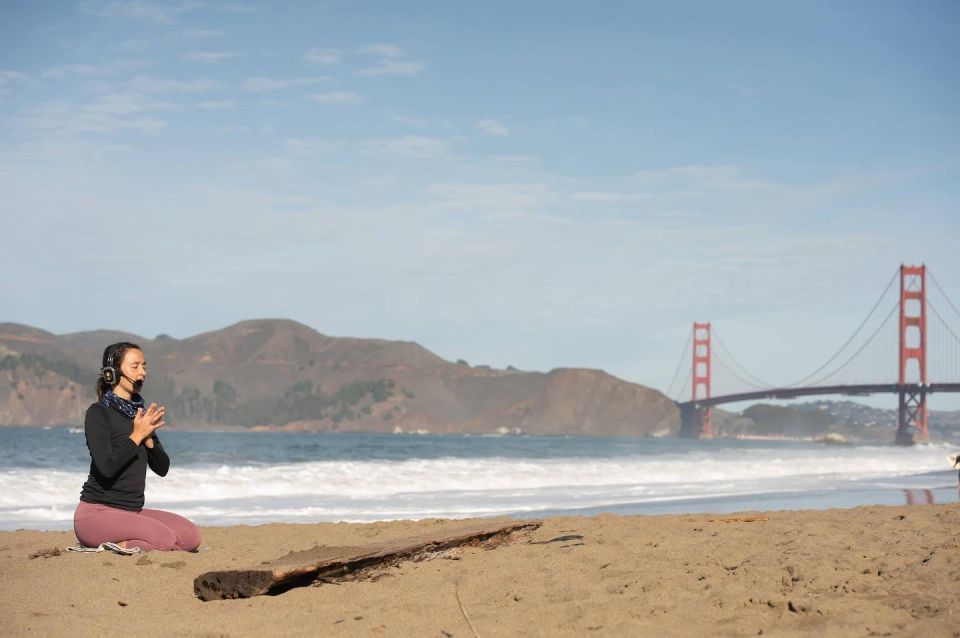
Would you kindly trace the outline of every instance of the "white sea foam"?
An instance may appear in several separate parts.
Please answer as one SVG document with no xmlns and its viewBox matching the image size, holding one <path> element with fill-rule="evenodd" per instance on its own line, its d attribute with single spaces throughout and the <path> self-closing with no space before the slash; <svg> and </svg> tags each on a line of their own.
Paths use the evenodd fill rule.
<svg viewBox="0 0 960 638">
<path fill-rule="evenodd" d="M 771 493 L 783 494 L 850 489 L 857 484 L 896 490 L 916 486 L 911 477 L 944 469 L 945 446 L 918 446 L 910 449 L 887 447 L 692 450 L 685 453 L 594 458 L 451 458 L 392 461 L 335 461 L 207 467 L 175 467 L 165 479 L 148 474 L 147 506 L 172 509 L 205 524 L 272 521 L 369 520 L 438 517 L 466 517 L 548 510 L 615 509 L 626 504 L 653 503 Z M 19 527 L 68 528 L 85 473 L 17 468 L 0 471 L 0 530 Z"/>
</svg>

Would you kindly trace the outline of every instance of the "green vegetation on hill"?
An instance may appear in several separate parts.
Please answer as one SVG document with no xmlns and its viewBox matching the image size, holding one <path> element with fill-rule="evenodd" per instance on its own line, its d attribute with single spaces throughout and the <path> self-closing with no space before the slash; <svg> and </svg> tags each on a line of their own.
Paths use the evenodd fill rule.
<svg viewBox="0 0 960 638">
<path fill-rule="evenodd" d="M 41 376 L 48 371 L 80 384 L 93 384 L 96 378 L 94 373 L 65 360 L 50 360 L 42 356 L 34 354 L 24 354 L 22 355 L 7 355 L 0 359 L 0 370 L 10 370 L 16 379 L 18 375 L 29 375 L 36 378 Z"/>
<path fill-rule="evenodd" d="M 764 404 L 757 404 L 743 411 L 743 416 L 753 420 L 755 424 L 751 431 L 760 434 L 772 434 L 788 436 L 814 436 L 829 431 L 835 423 L 833 416 L 827 411 L 812 411 L 804 410 L 794 406 L 776 406 Z"/>
<path fill-rule="evenodd" d="M 325 393 L 320 386 L 306 380 L 300 381 L 287 388 L 280 396 L 260 397 L 243 400 L 233 386 L 219 379 L 214 382 L 212 395 L 205 395 L 195 387 L 191 386 L 177 390 L 167 376 L 152 380 L 151 400 L 166 405 L 168 413 L 175 414 L 185 421 L 230 424 L 249 426 L 268 424 L 282 425 L 293 421 L 308 420 L 330 420 L 335 426 L 344 421 L 351 421 L 371 413 L 373 405 L 392 398 L 395 385 L 391 379 L 380 379 L 347 383 L 331 394 Z"/>
</svg>

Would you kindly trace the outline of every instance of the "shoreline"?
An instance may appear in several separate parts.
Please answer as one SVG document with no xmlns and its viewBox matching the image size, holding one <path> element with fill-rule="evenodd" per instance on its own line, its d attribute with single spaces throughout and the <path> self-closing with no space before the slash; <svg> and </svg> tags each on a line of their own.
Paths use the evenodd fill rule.
<svg viewBox="0 0 960 638">
<path fill-rule="evenodd" d="M 784 512 L 812 513 L 830 511 L 844 511 L 867 507 L 897 507 L 907 505 L 933 505 L 960 506 L 960 488 L 952 484 L 933 487 L 888 489 L 889 498 L 846 504 L 841 504 L 844 494 L 825 491 L 813 491 L 805 493 L 772 492 L 718 497 L 671 499 L 591 507 L 556 509 L 543 509 L 493 513 L 485 515 L 469 514 L 461 517 L 436 515 L 419 517 L 318 519 L 235 518 L 210 522 L 199 519 L 198 525 L 205 528 L 255 527 L 269 525 L 365 525 L 404 522 L 416 523 L 429 520 L 459 521 L 505 519 L 513 520 L 557 518 L 590 518 L 607 515 L 625 517 L 697 516 L 707 514 L 727 516 L 745 512 L 767 516 Z M 54 533 L 73 532 L 72 509 L 70 518 L 57 527 L 47 528 L 34 527 L 0 528 L 0 533 L 29 532 Z M 148 506 L 177 512 L 177 505 L 148 504 Z M 772 501 L 781 504 L 770 507 L 762 506 Z"/>
<path fill-rule="evenodd" d="M 309 496 L 248 496 L 235 502 L 175 500 L 164 500 L 148 495 L 146 506 L 178 513 L 205 527 L 254 526 L 268 524 L 364 524 L 439 519 L 456 520 L 498 517 L 511 519 L 557 517 L 694 515 L 706 513 L 729 514 L 745 511 L 771 513 L 793 511 L 814 513 L 829 510 L 848 510 L 860 507 L 938 504 L 960 504 L 960 489 L 955 468 L 907 475 L 895 474 L 847 480 L 839 487 L 828 485 L 818 487 L 733 491 L 638 496 L 634 499 L 612 500 L 590 498 L 579 504 L 569 492 L 562 501 L 551 504 L 549 493 L 538 502 L 512 506 L 507 502 L 500 502 L 497 507 L 454 497 L 444 502 L 429 501 L 429 495 L 410 501 L 388 496 L 363 500 L 344 498 L 334 501 L 323 495 L 312 501 Z M 73 512 L 79 501 L 61 502 L 0 508 L 0 533 L 18 531 L 53 532 L 71 532 Z"/>
<path fill-rule="evenodd" d="M 280 595 L 204 603 L 193 596 L 192 579 L 204 571 L 250 566 L 315 546 L 356 546 L 437 530 L 458 522 L 444 519 L 366 523 L 269 524 L 253 526 L 202 527 L 204 551 L 194 554 L 175 552 L 126 557 L 109 554 L 68 554 L 30 559 L 28 555 L 76 543 L 72 531 L 0 531 L 0 624 L 11 634 L 70 635 L 246 635 L 281 632 L 291 634 L 473 636 L 460 608 L 462 604 L 480 635 L 757 635 L 864 635 L 872 632 L 929 636 L 954 635 L 955 613 L 960 613 L 960 536 L 960 503 L 944 505 L 864 506 L 848 509 L 641 516 L 600 515 L 547 517 L 538 531 L 490 551 L 470 546 L 438 560 L 401 563 L 370 580 L 296 588 Z"/>
<path fill-rule="evenodd" d="M 222 424 L 201 426 L 193 425 L 168 425 L 161 431 L 199 433 L 256 433 L 347 435 L 372 435 L 456 437 L 504 437 L 613 439 L 644 440 L 651 439 L 780 442 L 795 442 L 818 443 L 826 445 L 857 445 L 861 446 L 898 445 L 895 441 L 896 427 L 877 427 L 883 436 L 863 438 L 848 435 L 841 432 L 825 431 L 815 435 L 798 436 L 779 434 L 750 434 L 738 433 L 704 439 L 688 439 L 674 435 L 596 435 L 577 433 L 551 433 L 541 434 L 501 429 L 485 432 L 432 431 L 425 429 L 401 430 L 367 430 L 313 429 L 301 427 L 300 421 L 285 425 L 267 424 L 248 426 Z M 74 423 L 53 425 L 0 425 L 0 429 L 42 430 L 47 431 L 53 430 L 83 433 L 83 427 Z M 949 437 L 939 437 L 916 443 L 912 445 L 941 444 L 956 444 L 956 439 Z"/>
<path fill-rule="evenodd" d="M 321 525 L 340 524 L 359 525 L 430 520 L 461 521 L 465 520 L 506 519 L 517 520 L 534 518 L 591 517 L 610 515 L 625 517 L 640 516 L 656 517 L 711 514 L 730 515 L 747 511 L 767 515 L 783 512 L 815 512 L 852 510 L 863 507 L 895 507 L 905 505 L 960 505 L 960 486 L 952 482 L 955 472 L 950 470 L 914 475 L 913 479 L 943 475 L 947 483 L 919 483 L 915 486 L 857 491 L 812 490 L 803 492 L 777 491 L 675 498 L 669 497 L 632 503 L 624 503 L 590 506 L 475 513 L 453 516 L 435 513 L 421 516 L 363 517 L 318 518 L 309 516 L 280 518 L 267 516 L 241 517 L 225 515 L 213 521 L 183 511 L 177 503 L 147 503 L 151 507 L 176 512 L 186 516 L 201 526 L 210 528 L 247 527 L 275 524 L 286 525 Z M 25 531 L 42 532 L 71 532 L 74 504 L 69 508 L 70 516 L 61 520 L 56 527 L 0 527 L 0 533 Z"/>
</svg>

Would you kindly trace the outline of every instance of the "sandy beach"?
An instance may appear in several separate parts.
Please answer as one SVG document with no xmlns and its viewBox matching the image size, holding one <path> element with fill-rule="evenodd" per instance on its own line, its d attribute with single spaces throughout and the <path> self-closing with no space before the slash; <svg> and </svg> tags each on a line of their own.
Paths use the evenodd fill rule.
<svg viewBox="0 0 960 638">
<path fill-rule="evenodd" d="M 491 550 L 469 546 L 432 561 L 400 563 L 362 581 L 300 587 L 275 596 L 204 602 L 194 596 L 193 579 L 203 571 L 254 566 L 287 553 L 317 546 L 354 546 L 436 531 L 462 522 L 441 520 L 401 521 L 367 524 L 287 524 L 204 528 L 203 552 L 140 555 L 54 553 L 76 543 L 72 532 L 0 531 L 0 634 L 58 636 L 182 635 L 205 636 L 299 635 L 394 636 L 660 636 L 766 635 L 789 636 L 960 636 L 960 504 L 710 515 L 557 517 L 544 519 L 541 528 Z"/>
</svg>

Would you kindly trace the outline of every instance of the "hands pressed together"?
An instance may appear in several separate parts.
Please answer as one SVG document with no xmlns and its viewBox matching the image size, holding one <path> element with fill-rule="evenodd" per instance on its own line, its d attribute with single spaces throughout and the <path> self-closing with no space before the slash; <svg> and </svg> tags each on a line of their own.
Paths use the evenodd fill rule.
<svg viewBox="0 0 960 638">
<path fill-rule="evenodd" d="M 152 448 L 154 443 L 152 436 L 154 431 L 164 426 L 165 423 L 163 419 L 165 410 L 164 406 L 159 406 L 155 403 L 151 403 L 146 410 L 139 408 L 133 420 L 133 431 L 129 437 L 139 446 L 142 442 L 148 448 Z"/>
</svg>

